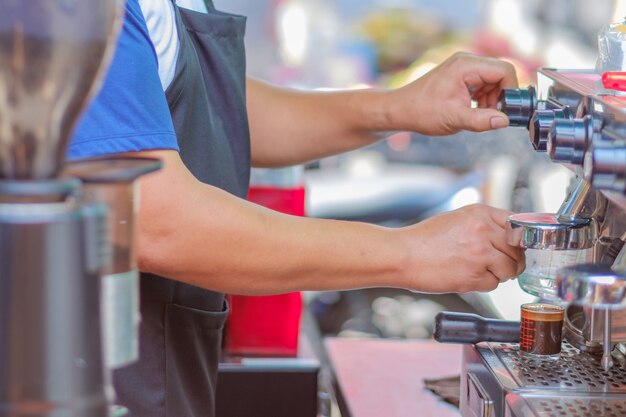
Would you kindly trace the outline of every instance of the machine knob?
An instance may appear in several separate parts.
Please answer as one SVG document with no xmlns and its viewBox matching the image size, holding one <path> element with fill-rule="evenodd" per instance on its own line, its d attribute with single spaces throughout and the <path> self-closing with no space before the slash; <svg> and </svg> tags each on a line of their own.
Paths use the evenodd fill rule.
<svg viewBox="0 0 626 417">
<path fill-rule="evenodd" d="M 592 186 L 598 189 L 620 192 L 626 194 L 626 141 L 623 139 L 606 140 L 607 136 L 615 137 L 615 133 L 602 132 L 602 133 L 603 140 L 595 141 L 585 155 L 584 160 L 584 177 L 590 182 Z"/>
<path fill-rule="evenodd" d="M 543 110 L 537 109 L 533 114 L 529 127 L 530 141 L 536 151 L 543 152 L 547 150 L 548 135 L 555 120 L 560 119 L 572 119 L 572 113 L 569 107 L 563 107 L 565 108 L 550 110 Z"/>
<path fill-rule="evenodd" d="M 497 105 L 498 110 L 504 112 L 509 118 L 511 127 L 512 126 L 528 127 L 533 113 L 537 104 L 535 88 L 530 86 L 526 89 L 504 89 L 500 94 Z"/>
<path fill-rule="evenodd" d="M 586 116 L 580 119 L 563 119 L 559 118 L 555 120 L 553 125 L 548 134 L 547 150 L 550 158 L 555 162 L 568 163 L 579 165 L 583 165 L 584 156 L 593 136 L 594 132 L 591 116 Z"/>
</svg>

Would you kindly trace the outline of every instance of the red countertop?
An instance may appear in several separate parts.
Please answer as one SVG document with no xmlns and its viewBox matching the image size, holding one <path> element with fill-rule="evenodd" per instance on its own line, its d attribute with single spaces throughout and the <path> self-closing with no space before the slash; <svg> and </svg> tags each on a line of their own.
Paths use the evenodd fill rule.
<svg viewBox="0 0 626 417">
<path fill-rule="evenodd" d="M 459 417 L 459 410 L 444 402 L 424 387 L 423 379 L 435 378 L 459 375 L 461 370 L 461 346 L 457 345 L 440 344 L 434 341 L 328 338 L 324 342 L 335 378 L 342 408 L 343 417 Z"/>
</svg>

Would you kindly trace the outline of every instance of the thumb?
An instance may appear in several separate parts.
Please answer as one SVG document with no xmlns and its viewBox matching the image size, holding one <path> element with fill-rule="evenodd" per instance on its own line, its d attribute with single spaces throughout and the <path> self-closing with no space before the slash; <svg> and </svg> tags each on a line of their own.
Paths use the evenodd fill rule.
<svg viewBox="0 0 626 417">
<path fill-rule="evenodd" d="M 479 132 L 496 129 L 504 128 L 509 126 L 509 118 L 503 113 L 494 109 L 464 108 L 459 116 L 461 122 L 459 127 L 471 131 Z"/>
</svg>

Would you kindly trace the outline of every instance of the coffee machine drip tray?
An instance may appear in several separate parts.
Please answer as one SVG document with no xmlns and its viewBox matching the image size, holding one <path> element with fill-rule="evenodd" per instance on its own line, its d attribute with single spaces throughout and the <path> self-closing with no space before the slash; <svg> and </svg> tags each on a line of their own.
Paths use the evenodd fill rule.
<svg viewBox="0 0 626 417">
<path fill-rule="evenodd" d="M 618 364 L 608 371 L 604 371 L 600 363 L 601 355 L 597 356 L 583 353 L 566 342 L 562 344 L 561 357 L 557 360 L 529 361 L 519 355 L 519 344 L 500 344 L 490 343 L 487 348 L 480 347 L 479 352 L 487 349 L 496 355 L 504 368 L 508 371 L 520 389 L 555 389 L 568 391 L 599 392 L 626 392 L 626 369 Z"/>
<path fill-rule="evenodd" d="M 564 341 L 560 358 L 556 360 L 531 361 L 520 356 L 518 344 L 496 343 L 483 343 L 465 346 L 463 354 L 463 374 L 461 380 L 461 412 L 464 417 L 519 417 L 523 416 L 554 417 L 574 416 L 579 417 L 590 415 L 612 417 L 612 412 L 600 414 L 584 414 L 584 409 L 592 410 L 593 404 L 604 404 L 609 397 L 613 400 L 602 407 L 613 407 L 617 410 L 624 407 L 615 417 L 626 415 L 626 364 L 617 362 L 608 372 L 603 369 L 600 362 L 602 357 L 581 352 Z M 582 401 L 586 404 L 579 404 L 576 400 Z M 575 410 L 578 414 L 572 413 L 570 409 Z"/>
<path fill-rule="evenodd" d="M 558 397 L 544 397 L 540 395 L 526 394 L 510 394 L 506 400 L 506 416 L 516 416 L 567 417 L 621 417 L 626 415 L 626 400 L 623 398 L 609 396 L 598 397 L 579 395 L 565 395 Z"/>
</svg>

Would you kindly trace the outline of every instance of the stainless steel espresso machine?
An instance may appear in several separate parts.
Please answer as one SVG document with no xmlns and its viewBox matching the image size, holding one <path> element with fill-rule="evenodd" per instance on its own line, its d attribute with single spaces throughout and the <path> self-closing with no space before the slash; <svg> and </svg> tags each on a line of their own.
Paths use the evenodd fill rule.
<svg viewBox="0 0 626 417">
<path fill-rule="evenodd" d="M 66 146 L 78 117 L 98 87 L 112 54 L 123 11 L 123 0 L 0 0 L 0 417 L 101 417 L 120 414 L 121 409 L 109 406 L 113 398 L 109 383 L 109 370 L 128 364 L 137 358 L 138 297 L 136 268 L 133 259 L 134 180 L 140 175 L 160 168 L 160 162 L 155 160 L 103 159 L 65 163 Z"/>
<path fill-rule="evenodd" d="M 575 71 L 543 69 L 538 72 L 537 88 L 505 90 L 501 96 L 500 108 L 509 115 L 512 125 L 528 127 L 532 146 L 539 152 L 546 152 L 552 161 L 567 165 L 577 175 L 558 213 L 528 213 L 511 216 L 507 230 L 509 243 L 526 248 L 527 270 L 518 278 L 521 288 L 537 297 L 566 306 L 561 354 L 558 360 L 526 360 L 519 350 L 519 323 L 474 318 L 470 319 L 444 315 L 438 318 L 436 334 L 441 340 L 471 343 L 464 346 L 460 409 L 463 417 L 573 416 L 577 417 L 626 416 L 626 250 L 624 244 L 626 229 L 626 95 L 605 89 L 596 71 Z"/>
</svg>

